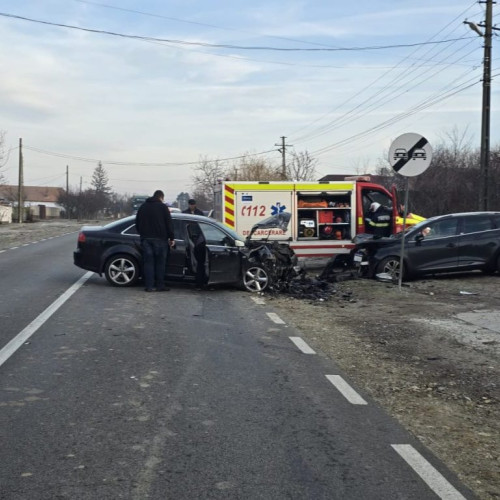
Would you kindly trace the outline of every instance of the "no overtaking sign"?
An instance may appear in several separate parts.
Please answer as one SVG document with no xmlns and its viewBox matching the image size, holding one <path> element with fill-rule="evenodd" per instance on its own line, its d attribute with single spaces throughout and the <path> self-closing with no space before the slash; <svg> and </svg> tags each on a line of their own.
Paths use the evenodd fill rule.
<svg viewBox="0 0 500 500">
<path fill-rule="evenodd" d="M 398 173 L 404 176 L 415 176 L 424 172 L 430 164 L 432 159 L 432 149 L 426 138 L 416 133 L 406 133 L 395 139 L 391 145 L 389 152 L 389 162 L 394 170 Z"/>
</svg>

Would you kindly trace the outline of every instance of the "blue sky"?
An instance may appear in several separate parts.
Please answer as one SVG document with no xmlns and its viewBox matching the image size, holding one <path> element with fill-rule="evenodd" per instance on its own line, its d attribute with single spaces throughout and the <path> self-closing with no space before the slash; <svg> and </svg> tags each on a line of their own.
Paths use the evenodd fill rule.
<svg viewBox="0 0 500 500">
<path fill-rule="evenodd" d="M 479 145 L 481 113 L 482 39 L 463 24 L 463 19 L 484 22 L 484 3 L 456 0 L 419 0 L 297 1 L 267 0 L 244 1 L 63 0 L 0 0 L 0 13 L 82 28 L 76 29 L 0 16 L 2 76 L 0 83 L 0 129 L 6 133 L 5 147 L 11 154 L 1 171 L 11 184 L 17 183 L 19 137 L 24 139 L 25 185 L 66 186 L 65 170 L 69 164 L 70 185 L 88 187 L 98 159 L 104 163 L 113 190 L 123 193 L 149 193 L 160 187 L 172 201 L 179 192 L 191 190 L 193 165 L 202 158 L 223 160 L 249 153 L 280 163 L 281 157 L 275 145 L 285 135 L 291 151 L 307 151 L 318 160 L 318 175 L 372 171 L 397 136 L 410 131 L 424 135 L 433 145 L 441 141 L 454 128 L 466 132 L 473 146 Z M 496 105 L 499 87 L 495 79 L 492 88 L 492 144 L 498 142 Z M 493 41 L 493 76 L 500 68 Z M 102 31 L 128 36 L 113 36 Z"/>
</svg>

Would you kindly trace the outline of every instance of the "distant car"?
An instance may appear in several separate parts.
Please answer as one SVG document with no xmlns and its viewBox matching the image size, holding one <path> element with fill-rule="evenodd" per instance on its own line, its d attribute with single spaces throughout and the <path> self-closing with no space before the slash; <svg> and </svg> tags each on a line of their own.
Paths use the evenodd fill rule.
<svg viewBox="0 0 500 500">
<path fill-rule="evenodd" d="M 194 255 L 194 244 L 189 235 L 202 233 L 206 241 L 208 277 L 208 284 L 220 284 L 224 283 L 241 285 L 249 291 L 260 292 L 268 287 L 277 286 L 278 282 L 297 271 L 297 258 L 290 246 L 273 242 L 244 239 L 236 233 L 213 219 L 201 216 L 172 212 L 175 237 L 175 247 L 169 251 L 166 274 L 166 279 L 194 282 L 196 266 Z M 142 259 L 140 239 L 135 226 L 135 216 L 130 216 L 103 226 L 83 226 L 78 236 L 77 248 L 74 253 L 74 264 L 79 267 L 105 276 L 109 283 L 118 287 L 125 287 L 135 285 L 142 275 Z M 261 229 L 281 227 L 286 229 L 291 214 L 281 214 L 256 224 L 253 229 Z"/>
<path fill-rule="evenodd" d="M 353 256 L 354 260 L 363 263 L 371 276 L 381 273 L 385 273 L 399 278 L 400 268 L 401 240 L 404 236 L 403 277 L 409 278 L 421 275 L 472 270 L 481 270 L 486 273 L 500 272 L 500 212 L 472 212 L 445 215 L 426 219 L 402 233 L 383 238 L 374 238 L 370 235 L 359 235 L 354 238 L 356 246 Z"/>
</svg>

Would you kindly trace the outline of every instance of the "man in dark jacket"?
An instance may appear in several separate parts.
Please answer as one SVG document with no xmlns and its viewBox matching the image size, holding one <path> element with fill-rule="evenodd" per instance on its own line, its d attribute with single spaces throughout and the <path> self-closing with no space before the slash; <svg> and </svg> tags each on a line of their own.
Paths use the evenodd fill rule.
<svg viewBox="0 0 500 500">
<path fill-rule="evenodd" d="M 391 232 L 391 218 L 392 214 L 391 210 L 383 206 L 379 203 L 373 202 L 370 206 L 369 210 L 365 217 L 365 229 L 367 233 L 372 233 L 376 236 L 384 237 L 386 236 L 390 236 Z"/>
<path fill-rule="evenodd" d="M 188 203 L 188 207 L 187 209 L 183 211 L 183 213 L 197 215 L 204 215 L 202 211 L 196 207 L 196 201 L 193 199 L 189 199 Z"/>
<path fill-rule="evenodd" d="M 169 209 L 164 203 L 164 194 L 161 190 L 157 190 L 152 197 L 148 198 L 140 207 L 136 216 L 136 228 L 141 238 L 141 242 L 143 253 L 143 263 L 145 286 L 145 291 L 150 292 L 156 288 L 157 291 L 164 291 L 168 290 L 165 286 L 165 274 L 168 251 L 168 245 L 173 246 L 175 242 L 174 235 L 172 218 Z"/>
</svg>

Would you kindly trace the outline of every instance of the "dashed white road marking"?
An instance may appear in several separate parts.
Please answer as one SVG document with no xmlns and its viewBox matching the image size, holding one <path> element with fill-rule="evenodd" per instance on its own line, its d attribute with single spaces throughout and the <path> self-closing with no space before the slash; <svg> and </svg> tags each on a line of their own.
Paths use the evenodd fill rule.
<svg viewBox="0 0 500 500">
<path fill-rule="evenodd" d="M 272 312 L 268 312 L 267 315 L 274 323 L 279 324 L 286 324 L 276 313 Z"/>
<path fill-rule="evenodd" d="M 391 445 L 396 452 L 402 457 L 433 491 L 443 500 L 465 500 L 465 497 L 452 486 L 431 464 L 410 445 L 406 445 Z"/>
<path fill-rule="evenodd" d="M 351 404 L 362 405 L 367 405 L 367 403 L 340 375 L 326 375 L 326 377 L 338 390 Z"/>
<path fill-rule="evenodd" d="M 0 350 L 0 367 L 6 361 L 56 312 L 81 286 L 92 276 L 93 272 L 87 272 L 65 292 L 49 306 L 27 326 L 15 337 Z"/>
<path fill-rule="evenodd" d="M 265 305 L 265 300 L 261 297 L 251 297 L 251 298 L 256 304 L 261 305 Z"/>
<path fill-rule="evenodd" d="M 10 250 L 18 249 L 20 247 L 16 246 L 14 247 L 10 247 Z"/>
<path fill-rule="evenodd" d="M 308 354 L 316 354 L 316 353 L 302 338 L 298 337 L 289 337 L 290 339 L 303 353 Z"/>
<path fill-rule="evenodd" d="M 22 245 L 23 247 L 28 246 L 32 243 L 26 243 Z"/>
</svg>

